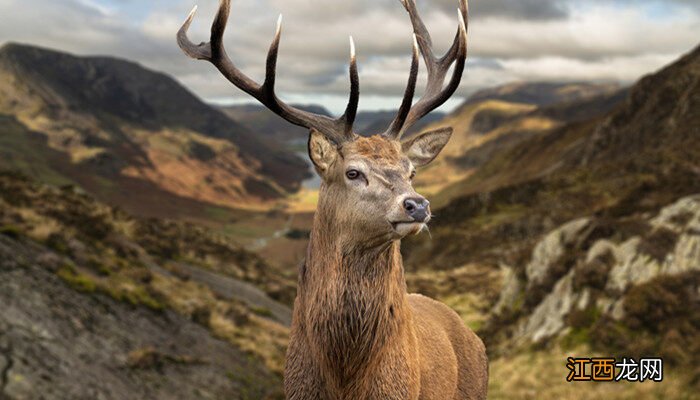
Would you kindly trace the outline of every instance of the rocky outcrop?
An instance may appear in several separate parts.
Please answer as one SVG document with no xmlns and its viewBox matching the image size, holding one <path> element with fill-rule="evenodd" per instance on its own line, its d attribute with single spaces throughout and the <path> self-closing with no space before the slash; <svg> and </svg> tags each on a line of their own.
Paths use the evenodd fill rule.
<svg viewBox="0 0 700 400">
<path fill-rule="evenodd" d="M 545 236 L 536 246 L 533 252 L 531 261 L 526 267 L 527 284 L 529 288 L 544 282 L 552 275 L 553 270 L 561 258 L 566 254 L 567 250 L 579 240 L 584 229 L 590 225 L 591 220 L 588 218 L 581 218 L 570 222 L 556 229 Z"/>
<path fill-rule="evenodd" d="M 519 322 L 515 332 L 516 342 L 539 342 L 567 331 L 570 326 L 569 318 L 572 313 L 588 313 L 619 320 L 625 317 L 624 301 L 627 291 L 663 276 L 675 276 L 692 271 L 700 271 L 700 196 L 690 196 L 681 199 L 661 210 L 655 217 L 644 220 L 643 229 L 636 234 L 619 242 L 611 238 L 604 238 L 593 241 L 580 255 L 569 255 L 577 258 L 568 264 L 572 267 L 561 277 L 552 277 L 552 273 L 560 273 L 561 259 L 572 251 L 572 243 L 585 241 L 589 232 L 585 228 L 596 221 L 588 218 L 579 219 L 568 223 L 548 234 L 535 246 L 530 263 L 526 267 L 526 282 L 520 282 L 515 275 L 507 279 L 494 312 L 500 314 L 520 305 L 516 299 L 525 297 L 541 283 L 547 281 L 555 281 L 551 291 Z"/>
<path fill-rule="evenodd" d="M 0 234 L 0 360 L 0 399 L 160 399 L 187 398 L 210 399 L 233 398 L 265 398 L 275 386 L 275 378 L 259 362 L 224 341 L 213 338 L 205 328 L 171 311 L 158 312 L 120 302 L 104 295 L 79 293 L 49 270 L 60 257 L 37 245 Z"/>
</svg>

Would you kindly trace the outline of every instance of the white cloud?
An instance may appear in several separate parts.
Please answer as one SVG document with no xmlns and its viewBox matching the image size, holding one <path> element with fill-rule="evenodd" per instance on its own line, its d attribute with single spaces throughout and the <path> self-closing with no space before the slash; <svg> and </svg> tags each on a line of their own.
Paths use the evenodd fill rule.
<svg viewBox="0 0 700 400">
<path fill-rule="evenodd" d="M 663 3 L 650 0 L 631 1 L 573 0 L 473 0 L 471 5 L 470 58 L 462 87 L 458 93 L 462 96 L 483 87 L 515 80 L 618 80 L 629 82 L 662 66 L 698 44 L 700 28 L 700 8 L 697 0 L 675 0 Z M 410 61 L 411 29 L 407 14 L 397 0 L 233 0 L 231 18 L 226 37 L 227 50 L 237 65 L 254 79 L 262 80 L 266 52 L 273 35 L 277 14 L 284 13 L 283 36 L 279 59 L 278 89 L 290 99 L 318 99 L 335 104 L 343 104 L 347 89 L 348 35 L 354 35 L 358 50 L 363 98 L 376 99 L 362 103 L 371 108 L 398 99 L 404 90 Z M 37 44 L 82 54 L 109 54 L 134 60 L 152 68 L 170 73 L 204 98 L 245 97 L 233 87 L 208 63 L 187 59 L 175 45 L 174 35 L 193 4 L 199 3 L 199 11 L 190 33 L 193 42 L 207 40 L 210 24 L 218 4 L 216 0 L 156 0 L 145 2 L 134 0 L 34 0 L 31 8 L 19 0 L 0 0 L 0 15 L 12 15 L 0 27 L 0 42 L 10 40 Z M 444 51 L 452 41 L 456 28 L 456 0 L 417 1 L 439 53 Z"/>
<path fill-rule="evenodd" d="M 509 58 L 539 58 L 545 56 L 556 56 L 574 59 L 592 59 L 616 56 L 629 56 L 658 53 L 683 53 L 699 42 L 700 18 L 697 14 L 677 15 L 672 20 L 651 18 L 642 9 L 595 5 L 579 11 L 568 19 L 543 22 L 490 19 L 474 22 L 471 27 L 472 51 L 482 57 Z"/>
</svg>

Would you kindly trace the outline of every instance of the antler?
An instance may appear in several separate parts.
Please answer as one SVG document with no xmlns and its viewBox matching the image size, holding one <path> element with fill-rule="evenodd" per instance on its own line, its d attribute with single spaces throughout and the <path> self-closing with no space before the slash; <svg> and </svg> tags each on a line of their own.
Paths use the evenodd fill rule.
<svg viewBox="0 0 700 400">
<path fill-rule="evenodd" d="M 276 32 L 267 56 L 265 83 L 260 85 L 241 72 L 233 63 L 227 55 L 223 45 L 223 36 L 230 10 L 230 0 L 220 0 L 219 9 L 212 24 L 210 42 L 197 45 L 189 40 L 187 33 L 197 9 L 195 5 L 177 34 L 177 42 L 184 53 L 193 58 L 211 62 L 230 82 L 256 99 L 272 111 L 293 124 L 318 130 L 338 144 L 354 138 L 352 127 L 356 116 L 359 98 L 359 80 L 356 62 L 354 42 L 350 36 L 351 51 L 349 72 L 350 76 L 351 87 L 348 105 L 343 115 L 336 119 L 302 110 L 291 106 L 283 102 L 276 96 L 274 88 L 275 84 L 277 59 L 281 34 L 281 14 L 278 20 Z"/>
<path fill-rule="evenodd" d="M 467 56 L 467 35 L 468 9 L 466 0 L 459 0 L 458 12 L 459 18 L 459 27 L 452 46 L 443 57 L 438 59 L 433 53 L 431 37 L 417 11 L 414 0 L 400 0 L 410 15 L 414 33 L 413 57 L 408 85 L 400 108 L 396 117 L 383 135 L 393 139 L 400 139 L 404 132 L 416 122 L 431 111 L 445 103 L 456 90 L 461 80 Z M 412 106 L 418 72 L 418 47 L 427 67 L 428 80 L 425 92 L 416 104 Z M 443 88 L 447 72 L 453 63 L 455 64 L 451 78 L 447 85 Z"/>
</svg>

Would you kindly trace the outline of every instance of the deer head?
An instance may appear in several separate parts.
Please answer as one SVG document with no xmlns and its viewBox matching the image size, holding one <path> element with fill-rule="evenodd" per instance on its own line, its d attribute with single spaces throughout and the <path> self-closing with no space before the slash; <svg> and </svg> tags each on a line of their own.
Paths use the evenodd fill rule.
<svg viewBox="0 0 700 400">
<path fill-rule="evenodd" d="M 439 58 L 434 55 L 430 35 L 418 13 L 414 0 L 400 0 L 410 17 L 414 31 L 412 60 L 407 88 L 396 117 L 384 133 L 370 137 L 359 136 L 352 130 L 359 99 L 359 81 L 354 44 L 351 36 L 350 77 L 350 93 L 348 105 L 343 115 L 336 119 L 295 108 L 285 103 L 277 97 L 274 90 L 276 65 L 281 33 L 281 15 L 267 57 L 265 81 L 260 85 L 240 71 L 226 54 L 222 40 L 230 9 L 230 0 L 221 0 L 219 9 L 212 26 L 210 42 L 197 45 L 191 42 L 186 35 L 197 7 L 194 8 L 177 34 L 178 45 L 190 57 L 210 61 L 231 82 L 287 121 L 310 129 L 309 155 L 323 181 L 319 198 L 319 213 L 328 217 L 336 228 L 334 234 L 349 242 L 371 246 L 389 242 L 423 230 L 431 216 L 429 202 L 415 191 L 411 183 L 416 168 L 430 163 L 448 142 L 453 129 L 449 128 L 433 131 L 402 141 L 403 133 L 424 116 L 447 101 L 457 88 L 463 73 L 467 52 L 467 0 L 458 0 L 459 26 L 453 44 L 444 56 Z M 413 104 L 419 65 L 419 53 L 426 64 L 428 76 L 427 86 L 421 98 Z M 454 65 L 448 84 L 444 84 L 450 67 Z"/>
</svg>

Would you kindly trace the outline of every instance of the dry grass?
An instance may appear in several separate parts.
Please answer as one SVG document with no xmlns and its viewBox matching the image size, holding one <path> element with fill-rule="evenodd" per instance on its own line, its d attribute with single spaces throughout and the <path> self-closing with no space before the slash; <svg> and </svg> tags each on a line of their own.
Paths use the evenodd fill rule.
<svg viewBox="0 0 700 400">
<path fill-rule="evenodd" d="M 286 210 L 294 213 L 311 212 L 315 211 L 318 200 L 319 191 L 316 189 L 303 188 L 298 192 L 288 198 L 285 203 Z"/>
<path fill-rule="evenodd" d="M 26 223 L 29 228 L 27 235 L 39 241 L 44 241 L 52 234 L 59 232 L 65 228 L 57 221 L 55 219 L 40 215 L 30 208 L 18 208 L 16 211 Z"/>
<path fill-rule="evenodd" d="M 101 154 L 106 153 L 106 149 L 97 147 L 75 146 L 69 154 L 72 164 L 79 164 L 86 161 L 96 157 Z"/>
<path fill-rule="evenodd" d="M 288 342 L 289 330 L 281 325 L 255 315 L 249 315 L 247 323 L 237 327 L 223 312 L 216 311 L 211 315 L 210 328 L 214 335 L 232 343 L 241 349 L 260 358 L 269 370 L 281 376 L 284 369 L 284 358 Z"/>
<path fill-rule="evenodd" d="M 472 293 L 463 293 L 445 297 L 440 300 L 459 314 L 465 324 L 475 331 L 479 330 L 487 320 L 487 316 L 481 311 L 488 305 L 484 298 Z"/>
<path fill-rule="evenodd" d="M 284 358 L 288 341 L 289 331 L 286 327 L 250 312 L 247 308 L 240 303 L 219 299 L 206 287 L 200 284 L 155 274 L 151 285 L 157 292 L 163 296 L 166 304 L 180 314 L 187 315 L 194 320 L 210 329 L 212 334 L 261 359 L 267 368 L 281 376 L 284 366 Z"/>
<path fill-rule="evenodd" d="M 492 360 L 490 364 L 489 399 L 495 400 L 504 399 L 534 399 L 541 400 L 578 399 L 582 400 L 619 399 L 637 400 L 642 399 L 698 399 L 699 395 L 687 386 L 687 378 L 682 371 L 664 369 L 663 382 L 565 382 L 568 371 L 566 364 L 566 356 L 579 357 L 607 356 L 603 354 L 596 354 L 583 347 L 574 351 L 566 351 L 559 347 L 538 352 L 528 352 L 512 356 Z"/>
</svg>

